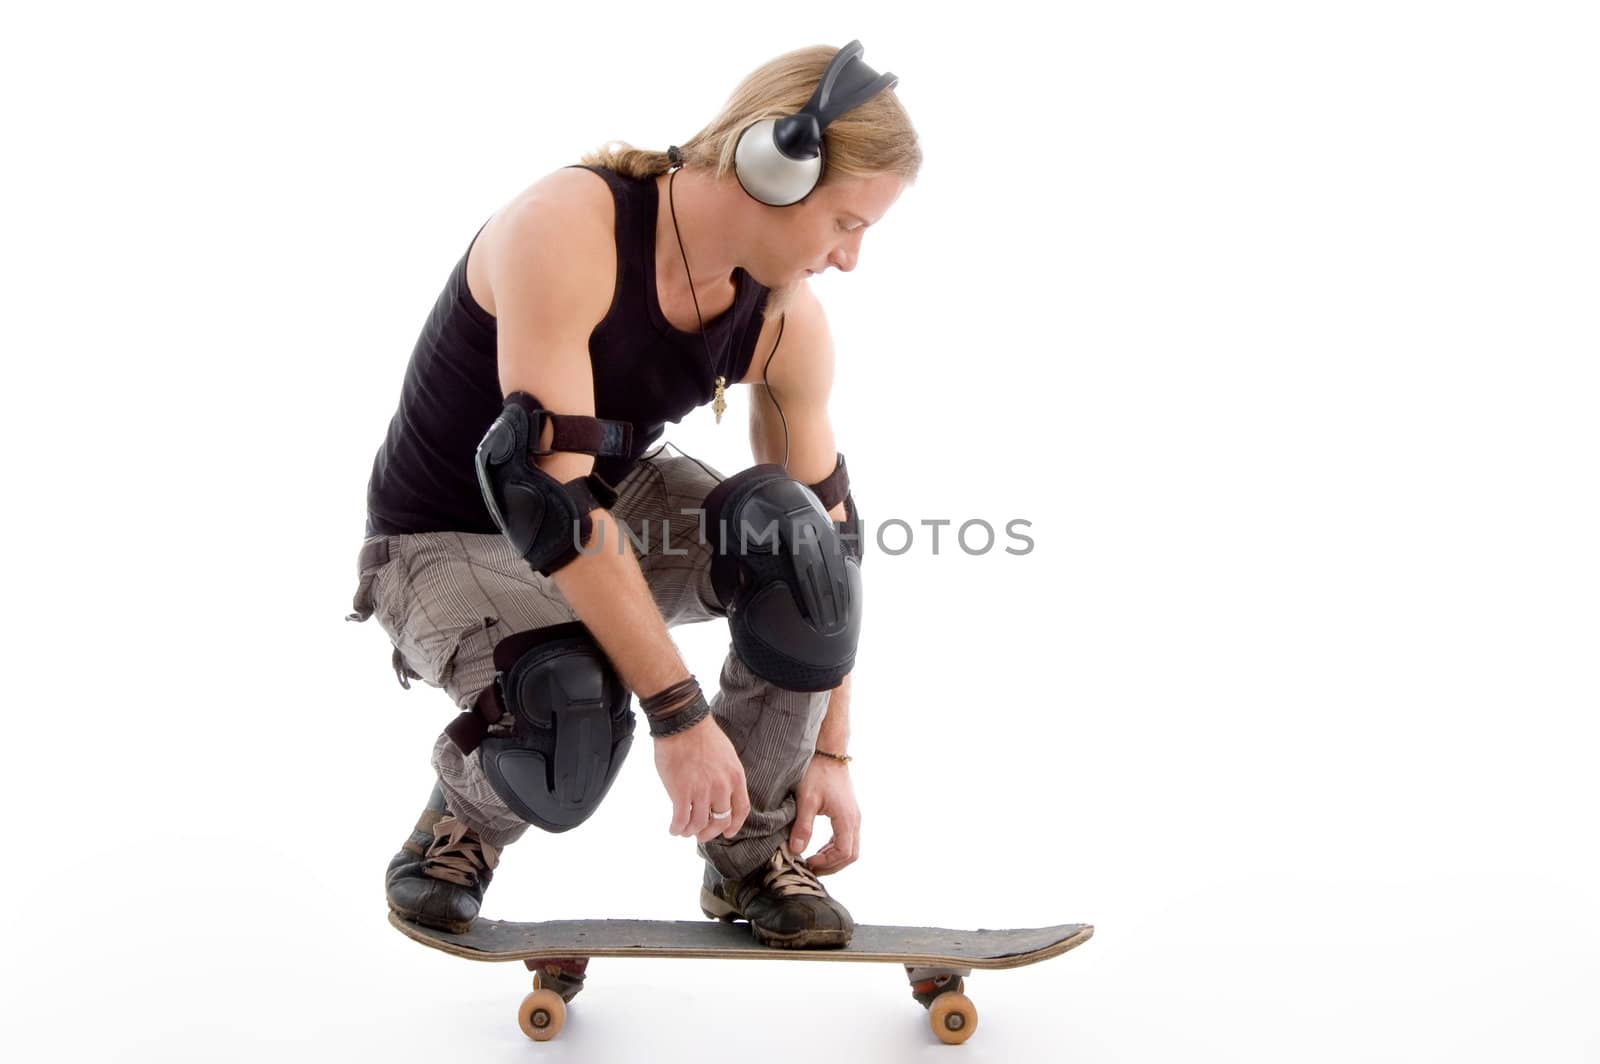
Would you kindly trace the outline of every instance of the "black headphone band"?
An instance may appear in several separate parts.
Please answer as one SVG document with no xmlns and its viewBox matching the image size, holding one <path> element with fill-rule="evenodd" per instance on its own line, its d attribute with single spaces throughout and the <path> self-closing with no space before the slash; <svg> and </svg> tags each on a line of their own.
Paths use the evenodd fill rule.
<svg viewBox="0 0 1600 1064">
<path fill-rule="evenodd" d="M 794 158 L 812 158 L 821 150 L 822 131 L 833 121 L 898 83 L 898 77 L 892 73 L 879 74 L 860 59 L 863 47 L 859 39 L 846 44 L 834 55 L 805 106 L 797 113 L 778 120 L 773 135 L 784 155 Z"/>
<path fill-rule="evenodd" d="M 824 127 L 845 113 L 863 104 L 883 90 L 897 84 L 898 78 L 892 73 L 877 74 L 860 59 L 864 47 L 859 40 L 854 40 L 839 50 L 830 62 L 811 98 L 801 112 L 816 115 L 820 127 Z"/>
</svg>

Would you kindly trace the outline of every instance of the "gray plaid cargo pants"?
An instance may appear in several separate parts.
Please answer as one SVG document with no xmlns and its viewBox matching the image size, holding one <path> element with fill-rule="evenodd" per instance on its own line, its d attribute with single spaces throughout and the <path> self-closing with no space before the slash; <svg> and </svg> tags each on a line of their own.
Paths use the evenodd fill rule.
<svg viewBox="0 0 1600 1064">
<path fill-rule="evenodd" d="M 493 648 L 498 641 L 517 632 L 578 620 L 551 578 L 535 573 L 501 535 L 433 532 L 381 537 L 383 548 L 364 549 L 353 618 L 376 617 L 394 646 L 392 664 L 402 683 L 415 678 L 446 691 L 459 709 L 470 709 L 494 679 Z M 753 675 L 729 644 L 711 706 L 714 718 L 728 736 L 745 769 L 752 811 L 736 837 L 697 845 L 701 855 L 725 876 L 741 876 L 764 863 L 786 839 L 797 808 L 793 792 L 812 757 L 830 694 L 789 691 Z M 622 481 L 610 512 L 635 538 L 629 542 L 667 627 L 725 617 L 710 583 L 711 548 L 694 512 L 723 475 L 687 455 L 663 456 L 660 448 L 644 456 Z M 431 758 L 451 811 L 490 844 L 502 847 L 520 838 L 529 825 L 512 812 L 491 788 L 480 765 L 478 750 L 464 756 L 447 734 L 440 733 Z M 634 744 L 651 741 L 641 721 Z"/>
</svg>

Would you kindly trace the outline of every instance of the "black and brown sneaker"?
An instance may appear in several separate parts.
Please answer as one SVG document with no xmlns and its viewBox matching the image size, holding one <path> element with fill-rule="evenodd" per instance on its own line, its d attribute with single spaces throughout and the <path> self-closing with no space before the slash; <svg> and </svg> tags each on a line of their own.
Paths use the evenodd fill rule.
<svg viewBox="0 0 1600 1064">
<path fill-rule="evenodd" d="M 449 813 L 437 783 L 413 832 L 389 864 L 386 874 L 386 891 L 389 907 L 406 920 L 455 933 L 463 933 L 477 916 L 484 893 L 499 859 L 499 849 L 482 841 L 475 832 Z"/>
<path fill-rule="evenodd" d="M 783 844 L 766 863 L 739 879 L 727 879 L 708 863 L 701 895 L 701 908 L 706 916 L 730 922 L 741 917 L 749 921 L 754 938 L 763 944 L 781 948 L 835 948 L 847 945 L 855 928 L 849 912 L 827 893 L 817 876 Z"/>
</svg>

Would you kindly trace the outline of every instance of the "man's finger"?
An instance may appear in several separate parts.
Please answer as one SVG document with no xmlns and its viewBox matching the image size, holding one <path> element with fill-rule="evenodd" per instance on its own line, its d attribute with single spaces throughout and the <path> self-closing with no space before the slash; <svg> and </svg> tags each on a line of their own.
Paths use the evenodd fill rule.
<svg viewBox="0 0 1600 1064">
<path fill-rule="evenodd" d="M 732 811 L 733 815 L 725 833 L 727 837 L 732 838 L 743 826 L 751 810 L 751 805 L 747 788 L 742 784 L 734 790 Z"/>
<path fill-rule="evenodd" d="M 819 876 L 829 874 L 836 870 L 836 856 L 837 852 L 833 841 L 831 840 L 814 855 L 806 860 L 806 866 Z"/>
<path fill-rule="evenodd" d="M 818 875 L 832 874 L 853 863 L 859 855 L 859 827 L 841 822 L 834 825 L 834 837 L 813 857 L 806 860 L 807 865 Z"/>
<path fill-rule="evenodd" d="M 702 793 L 696 795 L 692 801 L 685 831 L 685 835 L 698 837 L 705 829 L 709 818 L 710 801 L 708 796 Z"/>
<path fill-rule="evenodd" d="M 703 843 L 726 833 L 728 824 L 732 817 L 722 818 L 713 818 L 709 816 L 709 811 L 712 806 L 723 806 L 725 810 L 731 813 L 733 802 L 732 796 L 726 796 L 718 799 L 708 799 L 706 826 L 697 834 L 697 841 Z"/>
<path fill-rule="evenodd" d="M 835 826 L 834 841 L 839 857 L 837 867 L 842 868 L 855 860 L 858 855 L 859 824 L 850 820 L 846 820 Z"/>
<path fill-rule="evenodd" d="M 814 819 L 817 814 L 819 806 L 818 800 L 808 794 L 801 797 L 797 806 L 796 818 L 791 829 L 790 849 L 795 855 L 803 854 L 809 840 Z"/>
</svg>

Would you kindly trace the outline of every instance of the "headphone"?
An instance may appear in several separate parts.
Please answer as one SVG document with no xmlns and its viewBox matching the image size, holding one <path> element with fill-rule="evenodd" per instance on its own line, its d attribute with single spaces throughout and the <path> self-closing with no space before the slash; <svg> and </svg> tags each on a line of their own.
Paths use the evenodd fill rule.
<svg viewBox="0 0 1600 1064">
<path fill-rule="evenodd" d="M 741 133 L 735 149 L 734 170 L 741 185 L 752 198 L 771 206 L 788 206 L 804 200 L 821 180 L 825 167 L 822 131 L 828 124 L 899 82 L 893 73 L 878 74 L 860 59 L 864 46 L 856 39 L 840 49 L 828 65 L 809 101 L 797 114 L 755 122 Z"/>
<path fill-rule="evenodd" d="M 800 112 L 777 119 L 761 120 L 744 129 L 736 145 L 734 170 L 743 189 L 756 200 L 771 206 L 787 206 L 804 200 L 819 182 L 825 167 L 822 131 L 828 124 L 899 82 L 893 73 L 878 74 L 859 59 L 864 46 L 856 39 L 840 49 L 828 65 L 810 99 Z M 780 318 L 778 333 L 763 369 L 763 380 L 782 421 L 785 442 L 783 466 L 787 468 L 789 453 L 789 432 L 786 419 L 767 381 L 767 371 L 781 341 L 785 318 Z M 692 283 L 690 287 L 709 365 L 714 362 Z M 684 164 L 683 151 L 674 145 L 667 150 L 672 177 Z M 669 180 L 669 203 L 687 276 L 690 270 L 677 222 Z"/>
</svg>

